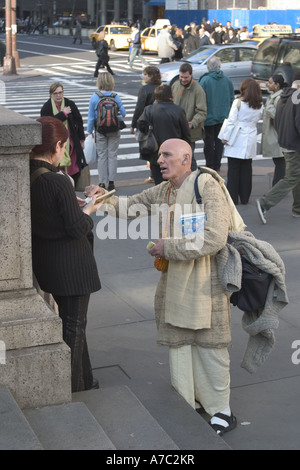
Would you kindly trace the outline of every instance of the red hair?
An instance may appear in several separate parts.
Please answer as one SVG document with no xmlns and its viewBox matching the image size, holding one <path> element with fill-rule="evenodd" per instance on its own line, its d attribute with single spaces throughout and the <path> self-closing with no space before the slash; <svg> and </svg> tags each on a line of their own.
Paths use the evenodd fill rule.
<svg viewBox="0 0 300 470">
<path fill-rule="evenodd" d="M 62 147 L 68 138 L 68 131 L 64 125 L 59 119 L 49 116 L 45 116 L 37 119 L 37 120 L 42 126 L 42 143 L 36 146 L 32 149 L 30 153 L 30 157 L 33 158 L 43 155 L 51 155 L 55 153 L 56 146 L 59 141 L 61 146 Z"/>
</svg>

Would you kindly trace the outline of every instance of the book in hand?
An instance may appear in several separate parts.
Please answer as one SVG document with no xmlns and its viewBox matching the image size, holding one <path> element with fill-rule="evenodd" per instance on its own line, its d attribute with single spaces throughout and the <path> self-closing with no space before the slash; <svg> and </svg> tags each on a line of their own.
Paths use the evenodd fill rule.
<svg viewBox="0 0 300 470">
<path fill-rule="evenodd" d="M 95 204 L 97 204 L 103 200 L 104 200 L 112 196 L 116 191 L 115 189 L 112 190 L 107 192 L 101 195 L 97 196 L 96 201 L 95 199 Z M 85 200 L 86 204 L 87 203 L 91 202 L 92 198 L 93 197 L 87 197 Z"/>
</svg>

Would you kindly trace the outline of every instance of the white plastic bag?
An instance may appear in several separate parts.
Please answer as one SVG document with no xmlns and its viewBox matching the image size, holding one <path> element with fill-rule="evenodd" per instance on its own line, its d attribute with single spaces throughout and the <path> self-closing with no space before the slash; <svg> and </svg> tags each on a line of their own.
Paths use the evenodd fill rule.
<svg viewBox="0 0 300 470">
<path fill-rule="evenodd" d="M 89 135 L 88 135 L 85 141 L 84 153 L 87 164 L 89 164 L 89 165 L 96 162 L 96 145 L 95 140 L 92 134 L 91 134 Z"/>
</svg>

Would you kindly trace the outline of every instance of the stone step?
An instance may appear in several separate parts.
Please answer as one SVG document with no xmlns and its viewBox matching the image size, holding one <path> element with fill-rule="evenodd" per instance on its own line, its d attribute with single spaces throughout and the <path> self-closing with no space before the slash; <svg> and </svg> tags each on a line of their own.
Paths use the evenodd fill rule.
<svg viewBox="0 0 300 470">
<path fill-rule="evenodd" d="M 10 392 L 6 387 L 0 387 L 0 450 L 44 450 L 40 442 L 17 403 Z"/>
<path fill-rule="evenodd" d="M 62 405 L 51 406 L 38 409 L 28 410 L 24 410 L 24 414 L 45 450 L 115 450 L 114 445 L 84 403 L 70 403 Z"/>
<path fill-rule="evenodd" d="M 96 419 L 101 425 L 118 450 L 178 450 L 179 448 L 167 433 L 153 417 L 136 396 L 126 385 L 120 385 L 87 392 L 80 392 L 73 395 L 73 402 L 76 401 L 84 402 Z"/>
</svg>

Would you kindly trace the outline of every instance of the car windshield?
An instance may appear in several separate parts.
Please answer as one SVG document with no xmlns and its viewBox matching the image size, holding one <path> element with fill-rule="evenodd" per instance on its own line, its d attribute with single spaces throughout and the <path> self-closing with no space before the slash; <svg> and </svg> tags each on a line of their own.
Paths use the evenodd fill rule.
<svg viewBox="0 0 300 470">
<path fill-rule="evenodd" d="M 212 48 L 202 47 L 183 58 L 182 61 L 187 62 L 200 64 L 204 62 L 206 60 L 214 53 L 219 49 L 215 48 Z"/>
<path fill-rule="evenodd" d="M 129 27 L 128 28 L 124 27 L 114 27 L 110 28 L 110 34 L 131 34 L 131 31 Z"/>
</svg>

